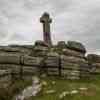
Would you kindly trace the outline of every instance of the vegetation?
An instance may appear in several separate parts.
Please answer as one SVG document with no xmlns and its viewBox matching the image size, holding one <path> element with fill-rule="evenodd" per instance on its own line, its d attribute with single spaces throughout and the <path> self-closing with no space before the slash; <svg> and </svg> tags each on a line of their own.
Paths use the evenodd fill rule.
<svg viewBox="0 0 100 100">
<path fill-rule="evenodd" d="M 44 86 L 43 89 L 40 94 L 36 97 L 31 97 L 25 100 L 60 100 L 59 97 L 59 96 L 63 91 L 67 91 L 78 90 L 78 92 L 80 87 L 84 87 L 88 88 L 88 90 L 82 93 L 80 92 L 76 94 L 70 95 L 65 96 L 62 100 L 100 100 L 100 75 L 97 76 L 96 77 L 96 78 L 91 79 L 87 80 L 89 79 L 79 80 L 67 80 L 61 79 L 57 77 L 56 78 L 52 77 L 46 78 L 42 78 L 41 81 L 43 81 L 47 82 L 47 85 Z M 24 89 L 26 86 L 31 85 L 31 79 L 30 81 L 28 80 L 29 81 L 23 80 L 16 80 L 16 82 L 8 87 L 4 89 L 5 88 L 1 88 L 0 91 L 0 100 L 11 100 L 11 99 L 15 94 L 20 93 L 20 91 Z M 48 90 L 55 90 L 55 93 L 48 93 L 47 95 L 46 91 Z M 53 81 L 55 81 L 55 84 L 52 84 Z"/>
<path fill-rule="evenodd" d="M 100 100 L 100 76 L 96 76 L 98 77 L 88 80 L 89 79 L 84 80 L 86 79 L 82 80 L 72 80 L 74 81 L 69 80 L 65 80 L 57 78 L 54 78 L 50 77 L 52 78 L 48 78 L 42 79 L 42 80 L 46 81 L 48 85 L 44 87 L 42 92 L 36 97 L 32 97 L 26 100 L 60 100 L 59 95 L 60 97 L 60 95 L 63 91 L 67 91 L 78 90 L 79 92 L 79 88 L 82 87 L 88 88 L 88 90 L 83 92 L 83 93 L 80 92 L 76 94 L 70 95 L 65 96 L 62 100 Z M 47 95 L 46 91 L 48 90 L 54 90 L 57 92 L 53 93 L 49 94 L 49 92 Z M 56 82 L 54 86 L 52 83 L 52 81 L 55 81 Z"/>
</svg>

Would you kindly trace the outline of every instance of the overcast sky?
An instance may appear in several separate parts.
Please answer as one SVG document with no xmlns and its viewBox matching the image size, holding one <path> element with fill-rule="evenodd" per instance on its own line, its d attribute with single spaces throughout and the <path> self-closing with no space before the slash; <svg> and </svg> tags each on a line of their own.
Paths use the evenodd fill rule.
<svg viewBox="0 0 100 100">
<path fill-rule="evenodd" d="M 16 43 L 23 44 L 35 44 L 33 43 L 37 40 L 42 40 L 42 25 L 39 21 L 40 16 L 41 16 L 45 11 L 50 13 L 50 15 L 53 20 L 52 24 L 51 25 L 51 30 L 53 43 L 55 43 L 58 41 L 63 40 L 67 42 L 69 40 L 82 42 L 85 46 L 86 47 L 88 52 L 90 52 L 95 53 L 95 52 L 100 54 L 100 9 L 100 0 L 0 0 L 0 45 L 3 44 L 3 45 L 8 44 Z"/>
</svg>

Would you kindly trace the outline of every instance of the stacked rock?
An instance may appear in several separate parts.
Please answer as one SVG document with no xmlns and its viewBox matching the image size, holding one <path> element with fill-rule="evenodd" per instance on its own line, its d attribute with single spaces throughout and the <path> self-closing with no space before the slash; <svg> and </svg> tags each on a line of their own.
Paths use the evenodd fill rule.
<svg viewBox="0 0 100 100">
<path fill-rule="evenodd" d="M 8 84 L 9 86 L 9 84 L 11 81 L 11 73 L 10 75 L 11 71 L 12 70 L 0 70 L 0 89 L 2 87 L 6 87 Z"/>
<path fill-rule="evenodd" d="M 65 41 L 59 41 L 57 45 L 57 47 L 63 49 L 61 48 L 66 48 L 66 44 Z"/>
<path fill-rule="evenodd" d="M 30 74 L 35 74 L 35 75 L 40 73 L 40 68 L 43 58 L 41 57 L 35 57 L 27 56 L 23 56 L 22 59 L 22 63 L 23 73 L 24 75 L 28 74 L 32 75 Z"/>
<path fill-rule="evenodd" d="M 47 74 L 50 75 L 59 75 L 59 54 L 55 52 L 49 52 L 47 55 L 46 59 L 45 60 L 45 67 L 47 71 Z"/>
<path fill-rule="evenodd" d="M 26 47 L 28 46 L 24 47 L 21 45 L 10 45 L 6 46 L 0 46 L 0 54 L 15 54 L 26 55 L 30 55 L 30 52 L 32 52 L 32 48 L 28 48 Z"/>
<path fill-rule="evenodd" d="M 83 66 L 88 65 L 86 60 L 85 59 L 85 52 L 86 52 L 85 48 L 82 43 L 72 41 L 68 41 L 68 44 L 67 42 L 66 48 L 64 48 L 62 49 L 61 62 L 61 68 L 62 72 L 61 70 L 62 77 L 63 76 L 68 79 L 80 79 L 80 76 L 82 76 L 82 74 L 85 74 L 86 67 Z"/>
<path fill-rule="evenodd" d="M 90 69 L 91 73 L 95 73 L 99 74 L 100 72 L 100 55 L 92 54 L 88 54 L 87 57 L 87 59 L 91 69 L 91 71 Z"/>
<path fill-rule="evenodd" d="M 5 70 L 9 69 L 13 70 L 11 71 L 13 75 L 17 74 L 15 75 L 26 74 L 35 74 L 39 72 L 39 70 L 41 63 L 43 59 L 42 57 L 32 57 L 27 55 L 23 55 L 9 54 L 4 55 L 6 54 L 0 54 L 0 69 L 5 69 Z"/>
<path fill-rule="evenodd" d="M 47 43 L 46 43 L 42 41 L 39 40 L 35 42 L 35 44 L 33 52 L 33 56 L 42 56 L 43 57 L 44 55 L 45 57 L 48 51 L 48 47 Z"/>
</svg>

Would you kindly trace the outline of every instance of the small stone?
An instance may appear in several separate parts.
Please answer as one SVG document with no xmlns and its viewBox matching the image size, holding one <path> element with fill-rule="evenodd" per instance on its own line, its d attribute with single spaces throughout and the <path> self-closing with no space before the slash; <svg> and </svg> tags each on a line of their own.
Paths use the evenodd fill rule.
<svg viewBox="0 0 100 100">
<path fill-rule="evenodd" d="M 80 87 L 79 90 L 84 90 L 82 91 L 87 90 L 88 90 L 88 88 L 82 87 Z"/>
<path fill-rule="evenodd" d="M 57 83 L 54 81 L 52 81 L 52 85 L 55 85 Z"/>
<path fill-rule="evenodd" d="M 24 96 L 18 95 L 16 98 L 16 100 L 24 100 Z"/>
<path fill-rule="evenodd" d="M 67 91 L 63 91 L 59 96 L 59 99 L 63 99 L 65 96 L 70 94 L 71 93 Z"/>
<path fill-rule="evenodd" d="M 38 77 L 37 76 L 33 76 L 32 78 L 33 84 L 38 84 L 40 81 Z"/>
<path fill-rule="evenodd" d="M 76 90 L 73 90 L 69 93 L 72 94 L 76 94 L 80 91 Z"/>
<path fill-rule="evenodd" d="M 55 90 L 48 90 L 47 89 L 46 94 L 52 94 L 56 92 Z"/>
<path fill-rule="evenodd" d="M 44 86 L 47 86 L 47 82 L 46 81 L 42 81 L 42 83 L 40 83 Z"/>
</svg>

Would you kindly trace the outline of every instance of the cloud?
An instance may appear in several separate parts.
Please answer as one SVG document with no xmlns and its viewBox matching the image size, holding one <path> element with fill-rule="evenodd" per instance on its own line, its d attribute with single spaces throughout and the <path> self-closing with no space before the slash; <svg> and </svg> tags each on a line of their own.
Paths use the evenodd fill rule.
<svg viewBox="0 0 100 100">
<path fill-rule="evenodd" d="M 50 14 L 53 21 L 52 26 L 51 24 L 52 38 L 53 42 L 55 43 L 60 40 L 66 40 L 64 41 L 72 40 L 79 41 L 83 43 L 86 47 L 89 53 L 90 52 L 96 52 L 98 53 L 100 48 L 99 44 L 100 40 L 100 15 L 100 1 L 98 0 L 53 0 L 0 0 L 0 44 L 18 43 L 22 43 L 22 44 L 26 43 L 30 43 L 33 44 L 36 40 L 44 38 L 42 36 L 42 26 L 39 21 L 40 16 L 41 16 L 44 11 L 48 11 Z"/>
</svg>

